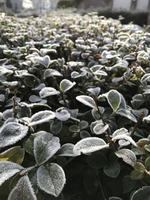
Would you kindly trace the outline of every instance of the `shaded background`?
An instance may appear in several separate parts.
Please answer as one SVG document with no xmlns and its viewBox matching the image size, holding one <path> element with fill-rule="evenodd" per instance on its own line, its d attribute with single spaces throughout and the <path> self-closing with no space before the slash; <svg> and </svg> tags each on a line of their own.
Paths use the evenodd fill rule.
<svg viewBox="0 0 150 200">
<path fill-rule="evenodd" d="M 123 22 L 124 23 L 128 23 L 129 21 L 133 21 L 133 22 L 141 25 L 146 24 L 150 24 L 150 0 L 0 0 L 0 7 L 1 11 L 7 12 L 12 14 L 13 13 L 18 13 L 23 16 L 30 15 L 38 15 L 50 12 L 52 10 L 54 10 L 60 8 L 71 8 L 69 7 L 75 8 L 80 11 L 85 12 L 90 10 L 94 10 L 98 11 L 99 15 L 104 15 L 108 17 L 118 18 L 119 15 L 121 15 L 125 18 Z"/>
</svg>

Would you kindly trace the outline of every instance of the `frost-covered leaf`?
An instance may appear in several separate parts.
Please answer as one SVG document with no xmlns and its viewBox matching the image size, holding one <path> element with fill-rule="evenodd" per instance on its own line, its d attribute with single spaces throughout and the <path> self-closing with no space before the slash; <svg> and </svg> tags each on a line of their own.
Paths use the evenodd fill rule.
<svg viewBox="0 0 150 200">
<path fill-rule="evenodd" d="M 56 197 L 58 197 L 62 191 L 66 182 L 65 174 L 63 170 L 59 165 L 55 163 L 51 163 L 51 164 L 44 166 L 39 167 L 38 171 L 37 172 L 37 182 L 40 189 L 48 194 L 52 195 Z"/>
<path fill-rule="evenodd" d="M 123 128 L 119 128 L 121 129 L 117 129 L 112 135 L 113 137 L 124 134 L 126 135 L 130 135 L 130 134 L 127 129 Z"/>
<path fill-rule="evenodd" d="M 109 126 L 108 124 L 105 125 L 102 121 L 98 120 L 100 121 L 94 126 L 93 131 L 96 135 L 100 135 L 104 133 L 108 130 Z"/>
<path fill-rule="evenodd" d="M 29 101 L 32 103 L 36 103 L 41 101 L 41 98 L 40 97 L 35 95 L 31 95 L 29 98 Z"/>
<path fill-rule="evenodd" d="M 6 181 L 13 176 L 19 172 L 24 169 L 23 167 L 15 163 L 7 161 L 0 161 L 0 186 Z"/>
<path fill-rule="evenodd" d="M 49 110 L 43 110 L 45 111 L 40 111 L 36 113 L 33 115 L 32 115 L 30 124 L 28 125 L 33 126 L 38 125 L 43 123 L 48 122 L 53 119 L 55 118 L 55 113 Z"/>
<path fill-rule="evenodd" d="M 122 116 L 126 118 L 127 118 L 135 123 L 137 123 L 137 121 L 136 117 L 132 114 L 131 110 L 127 109 L 119 109 L 117 112 L 117 114 Z"/>
<path fill-rule="evenodd" d="M 74 82 L 69 81 L 71 80 L 63 79 L 60 83 L 60 90 L 64 93 L 71 89 L 76 83 Z"/>
<path fill-rule="evenodd" d="M 3 125 L 1 129 L 0 130 L 0 148 L 2 148 L 12 145 L 16 143 L 22 139 L 27 135 L 28 131 L 28 127 L 24 125 L 14 122 L 10 122 L 8 123 Z"/>
<path fill-rule="evenodd" d="M 15 163 L 22 164 L 24 157 L 25 152 L 24 149 L 19 146 L 15 146 L 17 147 L 13 147 L 5 151 L 0 154 L 0 161 L 10 161 Z"/>
<path fill-rule="evenodd" d="M 54 69 L 46 69 L 44 72 L 44 79 L 51 77 L 54 77 L 52 76 L 57 77 L 62 77 L 62 74 L 58 71 Z"/>
<path fill-rule="evenodd" d="M 39 55 L 35 56 L 36 55 L 32 56 L 31 55 L 30 59 L 32 62 L 36 64 L 40 64 L 46 67 L 47 69 L 49 67 L 50 63 L 50 57 L 47 55 L 43 57 L 37 56 Z"/>
<path fill-rule="evenodd" d="M 121 140 L 126 140 L 130 142 L 133 146 L 137 147 L 137 145 L 135 141 L 128 135 L 124 134 L 119 134 L 121 135 L 117 135 L 112 138 L 112 141 Z"/>
<path fill-rule="evenodd" d="M 61 93 L 54 88 L 50 87 L 46 87 L 42 89 L 39 94 L 41 98 L 46 98 L 50 96 L 58 95 Z"/>
<path fill-rule="evenodd" d="M 134 167 L 135 164 L 137 159 L 136 158 L 136 157 L 133 151 L 132 151 L 128 149 L 121 149 L 116 152 L 115 153 L 118 158 L 122 158 L 124 162 L 125 162 L 133 167 Z"/>
<path fill-rule="evenodd" d="M 101 88 L 99 87 L 95 87 L 93 88 L 89 88 L 87 91 L 91 94 L 95 96 L 98 96 L 101 90 Z"/>
<path fill-rule="evenodd" d="M 110 90 L 107 95 L 106 97 L 107 97 L 108 102 L 115 113 L 118 109 L 119 109 L 121 101 L 121 95 L 118 91 L 114 90 Z"/>
<path fill-rule="evenodd" d="M 40 164 L 44 163 L 50 159 L 60 148 L 60 141 L 58 137 L 56 137 L 49 133 L 45 133 L 45 132 L 35 138 L 34 141 L 34 151 L 35 159 L 37 163 L 37 164 L 41 165 Z"/>
<path fill-rule="evenodd" d="M 37 200 L 36 195 L 35 197 L 34 191 L 32 187 L 31 183 L 28 177 L 29 176 L 25 176 L 21 178 L 20 179 L 17 184 L 13 189 L 9 195 L 8 200 L 25 200 L 23 199 L 30 200 Z"/>
<path fill-rule="evenodd" d="M 62 108 L 57 109 L 55 113 L 56 118 L 61 121 L 67 121 L 71 116 L 71 115 L 68 111 L 68 110 L 62 107 Z"/>
<path fill-rule="evenodd" d="M 92 108 L 96 108 L 96 104 L 92 97 L 84 95 L 79 95 L 81 96 L 77 96 L 76 99 L 83 104 Z"/>
<path fill-rule="evenodd" d="M 72 157 L 76 156 L 73 151 L 74 147 L 74 144 L 69 143 L 65 143 L 67 144 L 62 145 L 61 149 L 58 151 L 57 155 L 60 156 Z"/>
<path fill-rule="evenodd" d="M 83 152 L 83 154 L 87 154 L 98 151 L 105 148 L 108 148 L 109 146 L 104 140 L 96 137 L 91 137 L 89 138 L 85 138 L 76 143 L 74 147 L 73 151 L 75 155 L 81 155 Z"/>
<path fill-rule="evenodd" d="M 149 123 L 150 121 L 150 115 L 149 115 L 145 117 L 144 116 L 143 121 L 144 121 Z"/>
<path fill-rule="evenodd" d="M 96 109 L 98 108 L 93 108 L 91 112 L 94 119 L 97 120 L 101 119 L 101 115 L 103 114 L 105 110 L 104 107 L 100 107 L 99 105 L 98 110 Z"/>
</svg>

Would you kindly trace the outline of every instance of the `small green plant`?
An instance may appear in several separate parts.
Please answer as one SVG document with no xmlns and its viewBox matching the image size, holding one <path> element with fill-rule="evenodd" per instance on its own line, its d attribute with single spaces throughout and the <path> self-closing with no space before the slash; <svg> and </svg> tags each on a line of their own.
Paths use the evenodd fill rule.
<svg viewBox="0 0 150 200">
<path fill-rule="evenodd" d="M 7 200 L 46 200 L 50 199 L 67 200 L 92 200 L 150 200 L 150 141 L 149 130 L 150 116 L 149 112 L 150 106 L 150 34 L 143 28 L 133 24 L 123 25 L 121 21 L 100 17 L 95 13 L 86 14 L 82 16 L 76 13 L 70 13 L 54 12 L 48 16 L 40 18 L 32 18 L 21 19 L 6 16 L 0 18 L 0 121 L 0 200 Z"/>
</svg>

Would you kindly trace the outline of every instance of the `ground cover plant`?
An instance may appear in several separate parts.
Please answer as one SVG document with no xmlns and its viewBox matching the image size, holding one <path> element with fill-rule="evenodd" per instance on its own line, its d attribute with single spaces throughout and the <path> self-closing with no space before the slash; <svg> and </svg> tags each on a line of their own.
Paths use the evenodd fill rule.
<svg viewBox="0 0 150 200">
<path fill-rule="evenodd" d="M 75 13 L 55 12 L 47 16 L 35 18 L 31 17 L 23 19 L 1 15 L 0 21 L 0 150 L 0 200 L 19 200 L 23 199 L 30 200 L 45 200 L 50 199 L 75 200 L 150 200 L 150 138 L 149 134 L 150 126 L 150 35 L 146 29 L 134 24 L 123 25 L 120 20 L 107 19 L 94 13 L 82 15 Z"/>
</svg>

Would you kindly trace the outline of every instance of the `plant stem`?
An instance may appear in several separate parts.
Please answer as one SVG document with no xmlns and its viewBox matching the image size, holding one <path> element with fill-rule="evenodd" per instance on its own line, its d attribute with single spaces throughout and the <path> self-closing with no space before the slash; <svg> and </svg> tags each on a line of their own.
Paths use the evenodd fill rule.
<svg viewBox="0 0 150 200">
<path fill-rule="evenodd" d="M 30 167 L 25 169 L 21 171 L 19 175 L 22 176 L 23 176 L 27 174 L 29 173 L 27 172 L 29 172 L 38 166 L 35 166 L 37 165 Z"/>
<path fill-rule="evenodd" d="M 95 102 L 97 110 L 99 114 L 104 125 L 107 125 L 100 110 L 98 105 L 98 101 L 96 96 L 93 97 L 93 98 Z M 112 143 L 110 135 L 111 135 L 111 131 L 109 127 L 106 132 L 107 132 L 106 136 L 109 143 Z"/>
</svg>

